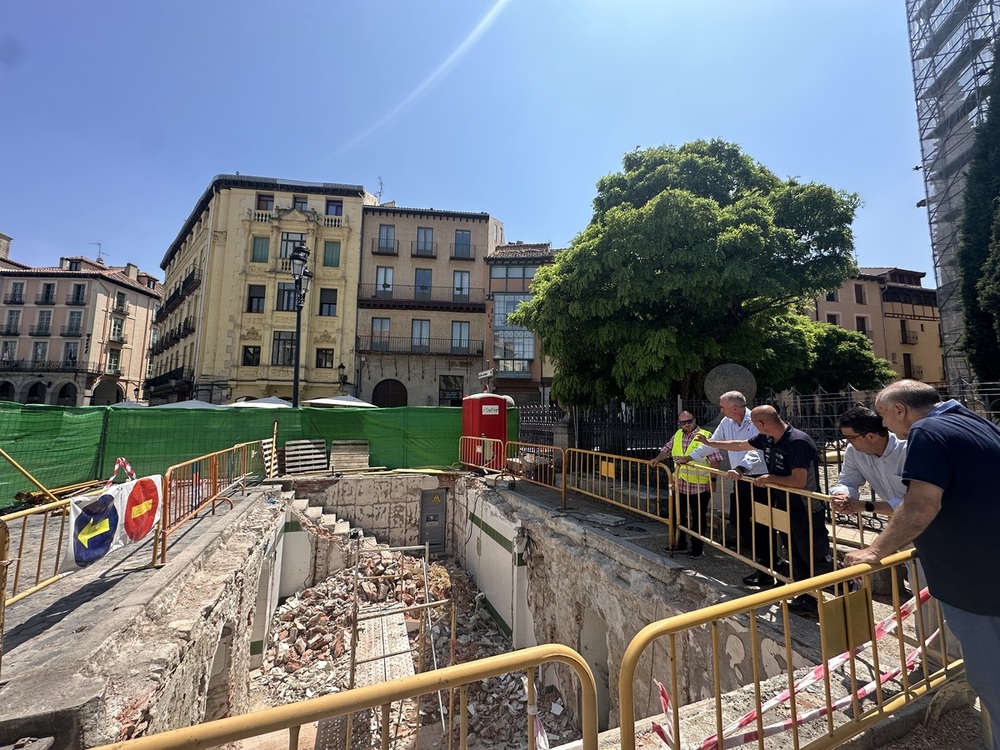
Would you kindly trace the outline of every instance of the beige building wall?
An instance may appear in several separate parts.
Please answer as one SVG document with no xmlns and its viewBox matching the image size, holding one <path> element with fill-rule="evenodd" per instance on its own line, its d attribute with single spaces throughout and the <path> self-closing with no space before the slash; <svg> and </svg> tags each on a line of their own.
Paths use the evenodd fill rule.
<svg viewBox="0 0 1000 750">
<path fill-rule="evenodd" d="M 489 330 L 486 301 L 487 269 L 485 259 L 503 238 L 503 223 L 488 214 L 406 208 L 387 205 L 366 207 L 358 303 L 358 369 L 350 380 L 357 385 L 357 395 L 381 406 L 460 405 L 462 396 L 482 390 L 478 375 L 487 367 Z"/>
<path fill-rule="evenodd" d="M 900 377 L 910 377 L 935 385 L 944 384 L 943 352 L 940 336 L 940 318 L 934 290 L 924 288 L 919 284 L 924 273 L 893 268 L 862 269 L 858 277 L 847 280 L 838 290 L 815 301 L 815 308 L 811 316 L 815 320 L 835 324 L 847 329 L 864 331 L 872 341 L 874 354 L 889 361 Z"/>
<path fill-rule="evenodd" d="M 33 268 L 9 259 L 9 244 L 0 266 L 2 293 L 0 312 L 0 400 L 72 406 L 109 404 L 142 398 L 142 384 L 146 377 L 153 315 L 163 289 L 155 277 L 141 271 L 133 264 L 115 268 L 83 257 L 62 258 L 58 267 Z"/>
<path fill-rule="evenodd" d="M 233 175 L 216 177 L 164 258 L 167 292 L 164 310 L 158 320 L 159 338 L 151 381 L 152 398 L 159 402 L 196 398 L 222 404 L 242 397 L 291 396 L 293 387 L 293 357 L 296 314 L 288 256 L 293 245 L 302 243 L 310 253 L 306 269 L 314 275 L 302 309 L 300 400 L 343 393 L 337 366 L 343 362 L 347 373 L 354 371 L 354 340 L 357 323 L 355 292 L 358 284 L 362 204 L 374 199 L 359 186 L 286 181 Z"/>
</svg>

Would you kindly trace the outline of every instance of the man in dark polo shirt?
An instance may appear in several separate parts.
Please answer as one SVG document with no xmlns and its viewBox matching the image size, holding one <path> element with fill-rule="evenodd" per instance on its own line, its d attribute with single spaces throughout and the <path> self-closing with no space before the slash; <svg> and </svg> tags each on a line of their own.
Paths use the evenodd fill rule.
<svg viewBox="0 0 1000 750">
<path fill-rule="evenodd" d="M 992 749 L 1000 750 L 1000 579 L 996 574 L 998 538 L 1000 534 L 1000 497 L 988 473 L 1000 464 L 1000 428 L 953 401 L 941 403 L 935 388 L 914 380 L 901 380 L 887 386 L 877 397 L 875 405 L 887 428 L 906 441 L 908 450 L 901 477 L 908 490 L 887 527 L 869 547 L 847 554 L 844 565 L 875 563 L 912 542 L 921 558 L 931 594 L 940 601 L 947 624 L 957 637 L 963 649 L 967 680 L 976 692 L 994 727 Z"/>
<path fill-rule="evenodd" d="M 822 502 L 787 490 L 818 491 L 817 450 L 814 442 L 807 434 L 785 423 L 773 407 L 765 405 L 754 408 L 750 418 L 760 433 L 746 441 L 703 441 L 712 447 L 724 450 L 747 450 L 753 447 L 762 451 L 768 471 L 754 479 L 755 485 L 768 487 L 772 506 L 789 512 L 789 551 L 790 574 L 795 581 L 832 571 L 828 531 L 825 524 L 825 509 Z M 795 598 L 790 607 L 792 611 L 808 614 L 816 611 L 816 600 L 810 594 Z"/>
</svg>

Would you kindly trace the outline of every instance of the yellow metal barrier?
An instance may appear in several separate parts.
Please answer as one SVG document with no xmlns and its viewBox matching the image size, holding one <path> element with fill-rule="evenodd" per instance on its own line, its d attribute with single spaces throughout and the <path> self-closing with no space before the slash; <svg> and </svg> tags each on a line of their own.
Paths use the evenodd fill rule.
<svg viewBox="0 0 1000 750">
<path fill-rule="evenodd" d="M 468 729 L 467 684 L 514 671 L 527 670 L 529 686 L 533 684 L 535 666 L 554 661 L 568 665 L 577 673 L 581 687 L 582 746 L 584 750 L 597 750 L 597 698 L 594 678 L 585 660 L 570 648 L 556 644 L 547 644 L 410 676 L 393 681 L 346 691 L 292 704 L 108 745 L 92 750 L 200 750 L 288 729 L 290 750 L 297 748 L 300 727 L 318 720 L 381 707 L 383 716 L 381 746 L 387 749 L 389 740 L 388 708 L 391 703 L 459 686 L 461 695 L 459 750 L 467 748 Z M 527 747 L 534 748 L 531 717 L 529 715 Z"/>
<path fill-rule="evenodd" d="M 670 498 L 672 481 L 669 469 L 661 464 L 655 467 L 650 466 L 648 461 L 604 453 L 570 448 L 565 453 L 564 487 L 627 510 L 670 523 L 672 505 Z"/>
<path fill-rule="evenodd" d="M 13 570 L 5 597 L 5 605 L 8 606 L 57 581 L 63 576 L 59 572 L 64 549 L 64 543 L 68 532 L 69 516 L 68 512 L 69 500 L 61 500 L 1 516 L 0 520 L 8 531 L 16 529 L 16 549 L 11 558 L 9 550 L 0 560 L 0 565 L 10 565 Z"/>
<path fill-rule="evenodd" d="M 503 471 L 505 467 L 505 456 L 504 441 L 497 439 L 482 437 L 460 436 L 460 461 L 462 465 L 473 468 L 478 468 L 497 471 Z"/>
<path fill-rule="evenodd" d="M 840 514 L 830 511 L 828 521 L 826 511 L 834 500 L 829 495 L 768 485 L 757 485 L 749 478 L 737 480 L 735 490 L 752 499 L 748 504 L 752 518 L 742 523 L 731 516 L 725 471 L 704 467 L 698 469 L 716 478 L 706 522 L 702 524 L 696 496 L 681 493 L 675 476 L 672 496 L 676 499 L 670 538 L 676 539 L 679 533 L 699 538 L 707 545 L 783 581 L 801 580 L 839 567 L 838 549 L 845 547 L 863 547 L 870 541 L 865 524 L 860 514 Z M 779 554 L 783 546 L 786 553 L 791 553 L 793 521 L 803 525 L 798 537 L 808 539 L 808 549 L 803 550 L 800 559 L 805 558 L 808 569 L 796 570 L 794 555 L 788 554 L 789 559 L 782 560 Z M 794 515 L 789 509 L 787 492 L 804 499 L 809 506 L 792 497 L 792 502 L 802 503 Z M 829 553 L 833 553 L 829 570 L 817 570 L 815 565 Z M 814 541 L 825 536 L 829 542 L 823 550 L 814 549 Z M 808 509 L 817 505 L 823 510 L 815 514 Z M 852 517 L 853 523 L 843 523 L 844 519 Z M 751 530 L 748 535 L 742 530 L 748 526 Z M 766 543 L 759 543 L 759 537 L 766 539 Z M 753 534 L 755 527 L 762 530 Z"/>
<path fill-rule="evenodd" d="M 165 564 L 167 543 L 170 534 L 206 507 L 211 507 L 214 514 L 216 502 L 223 500 L 233 507 L 233 500 L 224 495 L 237 486 L 245 485 L 249 478 L 263 479 L 268 471 L 264 464 L 261 440 L 234 445 L 230 448 L 212 453 L 169 467 L 164 477 L 164 500 L 160 522 L 155 532 L 153 551 L 153 564 Z"/>
<path fill-rule="evenodd" d="M 505 471 L 518 479 L 543 486 L 560 490 L 562 499 L 562 508 L 566 509 L 566 468 L 565 453 L 562 448 L 518 441 L 507 441 Z"/>
<path fill-rule="evenodd" d="M 911 591 L 920 592 L 915 551 L 910 550 L 893 555 L 876 566 L 860 565 L 683 614 L 648 625 L 633 638 L 621 661 L 619 689 L 622 749 L 632 750 L 636 747 L 634 692 L 640 657 L 652 642 L 666 637 L 670 671 L 663 681 L 673 700 L 664 718 L 663 731 L 680 747 L 722 748 L 751 743 L 764 748 L 763 738 L 789 731 L 793 747 L 832 748 L 965 670 L 960 658 L 949 661 L 947 638 L 937 604 L 933 600 L 901 602 L 902 574 L 905 567 Z M 682 699 L 693 688 L 680 678 L 698 659 L 707 667 L 714 699 L 714 736 L 705 737 L 684 730 L 681 720 Z M 823 666 L 795 676 L 794 635 L 816 625 L 792 614 L 787 599 L 804 594 L 823 599 L 832 590 L 840 594 L 821 602 L 818 613 Z M 728 665 L 729 639 L 742 637 L 751 659 L 751 669 L 740 674 Z M 732 712 L 740 702 L 727 699 L 727 693 L 745 683 L 753 686 L 751 710 L 739 717 Z M 891 595 L 874 596 L 874 579 L 882 570 L 890 573 Z M 852 591 L 851 580 L 861 578 L 863 587 Z M 782 685 L 765 680 L 783 674 Z M 776 721 L 766 715 L 771 709 L 780 714 Z"/>
</svg>

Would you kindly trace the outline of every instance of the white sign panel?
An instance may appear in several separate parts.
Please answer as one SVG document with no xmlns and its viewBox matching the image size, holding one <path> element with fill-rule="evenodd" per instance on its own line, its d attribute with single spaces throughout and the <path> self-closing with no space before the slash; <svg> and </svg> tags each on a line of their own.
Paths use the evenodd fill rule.
<svg viewBox="0 0 1000 750">
<path fill-rule="evenodd" d="M 490 378 L 495 376 L 495 369 L 490 369 L 478 373 L 478 378 L 481 380 Z"/>
<path fill-rule="evenodd" d="M 499 405 L 483 405 L 482 410 L 482 415 L 499 415 L 500 411 Z"/>
</svg>

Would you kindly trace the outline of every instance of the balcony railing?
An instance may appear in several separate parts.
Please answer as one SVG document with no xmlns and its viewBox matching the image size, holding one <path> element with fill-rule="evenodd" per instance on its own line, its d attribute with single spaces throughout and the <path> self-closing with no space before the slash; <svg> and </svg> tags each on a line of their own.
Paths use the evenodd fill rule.
<svg viewBox="0 0 1000 750">
<path fill-rule="evenodd" d="M 908 368 L 905 368 L 904 377 L 912 379 L 921 380 L 923 377 L 923 367 L 914 365 Z"/>
<path fill-rule="evenodd" d="M 60 335 L 64 337 L 82 337 L 82 330 L 80 326 L 63 326 L 60 330 Z"/>
<path fill-rule="evenodd" d="M 7 305 L 23 305 L 25 301 L 23 294 L 6 294 L 3 299 L 3 303 Z"/>
<path fill-rule="evenodd" d="M 84 306 L 88 303 L 85 295 L 75 294 L 71 294 L 67 296 L 65 304 L 69 306 Z"/>
<path fill-rule="evenodd" d="M 181 294 L 185 295 L 189 293 L 200 286 L 202 281 L 202 273 L 200 269 L 194 269 L 188 273 L 181 285 Z"/>
<path fill-rule="evenodd" d="M 372 252 L 374 255 L 397 256 L 399 248 L 399 242 L 393 239 L 372 238 Z"/>
<path fill-rule="evenodd" d="M 388 302 L 399 303 L 442 303 L 446 304 L 479 305 L 485 304 L 485 289 L 479 288 L 433 286 L 362 283 L 359 287 L 359 303 L 363 305 L 374 301 L 378 303 Z"/>
<path fill-rule="evenodd" d="M 918 336 L 917 332 L 913 331 L 901 331 L 901 343 L 904 344 L 914 345 L 918 343 Z"/>
<path fill-rule="evenodd" d="M 20 326 L 15 324 L 4 324 L 0 329 L 0 335 L 9 336 L 20 336 Z"/>
<path fill-rule="evenodd" d="M 129 315 L 129 303 L 126 301 L 116 301 L 113 306 L 112 311 L 115 313 Z"/>
<path fill-rule="evenodd" d="M 100 374 L 102 370 L 101 366 L 88 362 L 81 362 L 76 359 L 71 359 L 51 361 L 45 360 L 29 360 L 20 359 L 0 361 L 0 371 L 22 371 L 41 372 L 72 371 L 93 374 Z"/>
<path fill-rule="evenodd" d="M 119 377 L 123 374 L 122 368 L 118 365 L 108 365 L 106 369 L 105 374 L 112 376 Z"/>
<path fill-rule="evenodd" d="M 56 303 L 55 294 L 38 294 L 35 299 L 35 304 L 42 305 L 53 305 Z"/>
<path fill-rule="evenodd" d="M 35 325 L 29 327 L 29 335 L 34 336 L 51 336 L 51 325 Z"/>
<path fill-rule="evenodd" d="M 448 338 L 425 338 L 408 336 L 404 337 L 360 336 L 358 340 L 358 351 L 372 353 L 448 355 L 470 357 L 483 355 L 483 340 L 455 340 Z"/>
<path fill-rule="evenodd" d="M 259 223 L 270 223 L 274 216 L 273 210 L 263 210 L 251 209 L 249 212 L 251 221 Z"/>
<path fill-rule="evenodd" d="M 418 241 L 411 241 L 411 257 L 433 258 L 437 258 L 437 242 Z"/>
<path fill-rule="evenodd" d="M 112 333 L 109 337 L 109 342 L 113 344 L 126 344 L 128 341 L 127 335 L 123 333 Z"/>
<path fill-rule="evenodd" d="M 348 217 L 343 215 L 324 215 L 322 218 L 324 227 L 344 227 L 348 226 Z"/>
<path fill-rule="evenodd" d="M 474 260 L 476 256 L 476 246 L 468 244 L 456 244 L 452 243 L 450 246 L 450 258 L 453 260 Z"/>
</svg>

